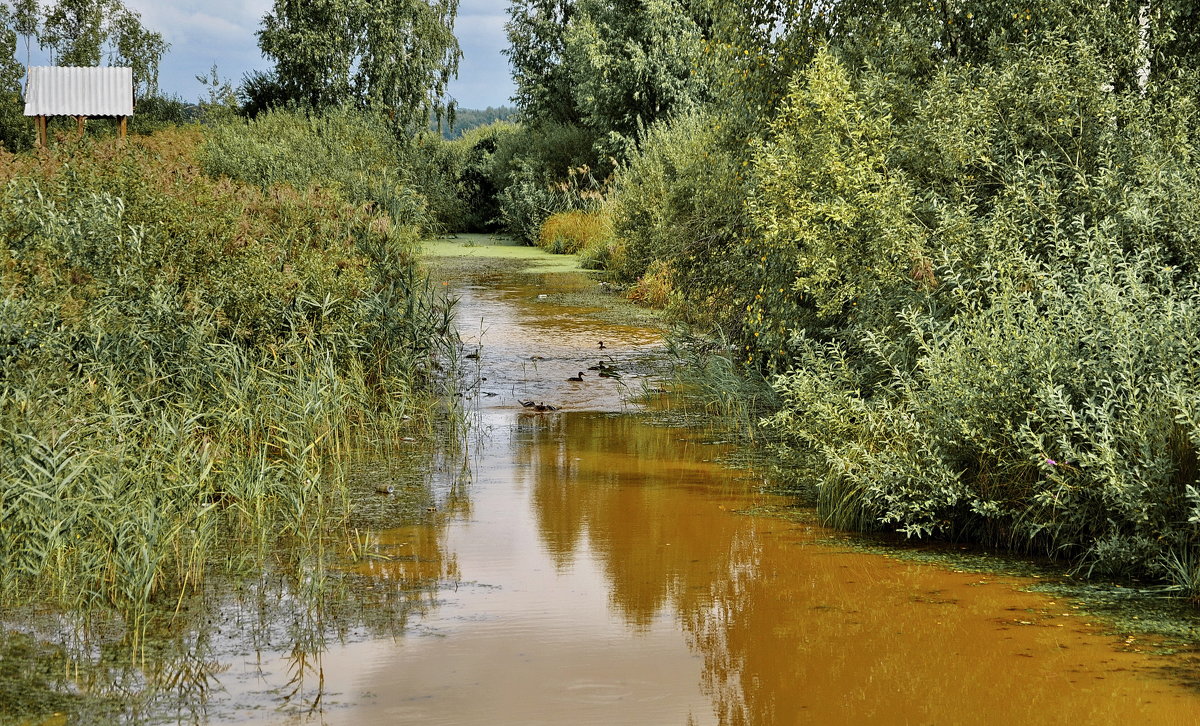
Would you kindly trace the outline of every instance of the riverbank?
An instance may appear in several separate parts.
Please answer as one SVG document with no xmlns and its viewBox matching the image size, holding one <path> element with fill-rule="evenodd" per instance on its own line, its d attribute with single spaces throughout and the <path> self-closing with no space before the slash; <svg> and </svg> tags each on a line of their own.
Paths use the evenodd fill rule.
<svg viewBox="0 0 1200 726">
<path fill-rule="evenodd" d="M 105 659 L 67 648 L 34 673 L 65 673 L 73 659 L 94 663 L 85 680 L 53 676 L 54 689 L 78 688 L 111 704 L 129 722 L 392 724 L 556 723 L 603 724 L 950 723 L 1189 724 L 1200 706 L 1189 652 L 1112 630 L 1064 596 L 1037 592 L 1037 575 L 904 560 L 895 549 L 867 550 L 859 538 L 823 528 L 812 512 L 775 487 L 767 469 L 727 467 L 738 448 L 712 426 L 683 428 L 663 397 L 630 396 L 659 386 L 669 363 L 660 327 L 633 323 L 619 310 L 625 303 L 559 256 L 468 238 L 441 243 L 423 257 L 436 287 L 457 299 L 455 323 L 463 341 L 463 411 L 471 426 L 459 442 L 402 441 L 374 460 L 348 460 L 356 518 L 352 537 L 325 541 L 331 568 L 317 573 L 284 546 L 260 578 L 185 602 L 139 667 L 104 669 Z M 130 709 L 119 701 L 130 682 L 151 685 L 155 695 Z M 606 360 L 622 377 L 602 377 L 585 364 Z M 395 487 L 391 495 L 373 493 L 380 483 Z M 555 407 L 532 411 L 522 400 Z"/>
</svg>

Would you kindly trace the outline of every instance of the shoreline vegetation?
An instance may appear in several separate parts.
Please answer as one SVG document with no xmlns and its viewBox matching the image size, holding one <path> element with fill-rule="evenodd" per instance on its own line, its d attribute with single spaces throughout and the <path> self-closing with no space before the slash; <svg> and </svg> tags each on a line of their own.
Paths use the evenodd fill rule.
<svg viewBox="0 0 1200 726">
<path fill-rule="evenodd" d="M 217 129 L 177 128 L 133 140 L 126 148 L 111 142 L 64 143 L 37 155 L 0 153 L 0 231 L 7 253 L 0 274 L 5 297 L 0 307 L 0 481 L 0 594 L 9 605 L 33 603 L 79 613 L 116 611 L 135 651 L 154 610 L 176 606 L 211 578 L 260 570 L 264 562 L 229 556 L 230 550 L 265 553 L 281 541 L 292 541 L 314 577 L 322 571 L 320 544 L 348 523 L 347 463 L 353 454 L 445 426 L 441 402 L 453 389 L 458 348 L 450 302 L 435 294 L 416 266 L 419 218 L 401 202 L 403 188 L 372 172 L 371 128 L 338 127 L 339 145 L 362 144 L 363 154 L 305 158 L 293 147 L 291 179 L 264 178 L 253 162 L 283 142 L 283 128 L 238 129 L 238 156 L 216 163 L 228 140 Z M 300 116 L 293 120 L 291 141 L 318 139 Z"/>
</svg>

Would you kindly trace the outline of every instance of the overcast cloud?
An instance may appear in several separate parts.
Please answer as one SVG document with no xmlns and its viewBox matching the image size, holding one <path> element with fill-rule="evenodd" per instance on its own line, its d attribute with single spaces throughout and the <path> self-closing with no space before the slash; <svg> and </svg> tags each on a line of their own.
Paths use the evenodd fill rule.
<svg viewBox="0 0 1200 726">
<path fill-rule="evenodd" d="M 272 7 L 272 0 L 123 0 L 126 6 L 140 13 L 147 27 L 163 34 L 171 47 L 161 63 L 159 80 L 162 91 L 193 102 L 201 96 L 202 86 L 194 77 L 207 74 L 215 63 L 220 77 L 238 84 L 248 71 L 269 68 L 269 62 L 260 55 L 255 34 L 262 18 Z M 451 83 L 450 92 L 464 109 L 506 105 L 513 90 L 507 59 L 500 52 L 507 45 L 503 27 L 507 14 L 508 0 L 461 0 L 455 30 L 464 54 L 457 79 Z"/>
</svg>

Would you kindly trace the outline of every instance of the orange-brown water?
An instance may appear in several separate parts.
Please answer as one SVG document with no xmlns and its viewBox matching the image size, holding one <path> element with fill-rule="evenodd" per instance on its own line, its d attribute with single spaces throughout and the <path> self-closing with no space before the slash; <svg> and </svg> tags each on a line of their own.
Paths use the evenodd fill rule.
<svg viewBox="0 0 1200 726">
<path fill-rule="evenodd" d="M 328 648 L 320 657 L 322 707 L 308 713 L 240 713 L 240 720 L 264 723 L 397 724 L 1194 724 L 1200 722 L 1200 695 L 1161 675 L 1166 660 L 1105 632 L 1068 603 L 1019 590 L 1027 581 L 958 572 L 840 548 L 815 527 L 744 512 L 783 503 L 747 473 L 732 472 L 713 461 L 725 451 L 701 442 L 702 433 L 653 425 L 621 403 L 645 371 L 643 359 L 658 344 L 658 333 L 633 326 L 612 325 L 556 295 L 583 284 L 569 273 L 508 274 L 488 279 L 454 278 L 468 350 L 479 350 L 469 482 L 445 474 L 442 486 L 466 488 L 470 505 L 414 526 L 373 533 L 369 546 L 380 556 L 358 565 L 358 571 L 389 580 L 440 582 L 432 604 L 392 638 L 354 637 Z M 222 678 L 228 688 L 265 691 L 280 685 L 283 661 L 249 655 Z M 617 366 L 638 378 L 598 379 L 585 365 L 598 357 L 600 339 Z M 533 413 L 518 402 L 530 399 L 562 406 L 562 411 Z M 564 380 L 584 367 L 583 384 Z"/>
</svg>

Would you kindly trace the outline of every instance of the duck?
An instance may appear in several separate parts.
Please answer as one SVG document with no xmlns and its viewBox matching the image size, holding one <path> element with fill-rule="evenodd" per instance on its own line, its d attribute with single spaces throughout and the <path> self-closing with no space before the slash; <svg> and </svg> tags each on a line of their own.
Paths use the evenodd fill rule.
<svg viewBox="0 0 1200 726">
<path fill-rule="evenodd" d="M 571 382 L 582 382 L 584 378 L 584 374 L 581 370 L 576 376 L 567 377 L 566 381 Z"/>
<path fill-rule="evenodd" d="M 539 402 L 534 406 L 534 410 L 539 412 L 552 411 L 558 411 L 561 407 L 556 406 Z"/>
<path fill-rule="evenodd" d="M 531 408 L 535 406 L 535 403 L 532 401 L 526 401 L 518 399 L 518 403 L 526 408 Z"/>
<path fill-rule="evenodd" d="M 598 376 L 604 378 L 614 378 L 618 379 L 622 377 L 619 372 L 613 367 L 602 367 L 599 371 Z"/>
<path fill-rule="evenodd" d="M 594 366 L 590 366 L 587 370 L 598 371 L 607 371 L 612 372 L 616 370 L 615 366 L 608 363 L 602 360 L 601 360 Z"/>
<path fill-rule="evenodd" d="M 598 342 L 598 347 L 601 351 L 606 349 L 605 343 L 601 340 L 599 341 Z"/>
</svg>

